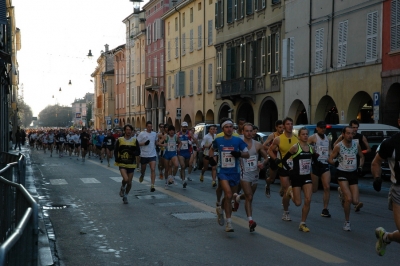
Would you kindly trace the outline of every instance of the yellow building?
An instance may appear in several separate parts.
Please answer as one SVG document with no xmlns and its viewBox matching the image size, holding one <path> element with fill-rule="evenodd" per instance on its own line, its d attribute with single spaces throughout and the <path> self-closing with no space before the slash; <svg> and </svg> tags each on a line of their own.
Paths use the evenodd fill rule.
<svg viewBox="0 0 400 266">
<path fill-rule="evenodd" d="M 166 61 L 165 66 L 166 88 L 166 109 L 167 123 L 174 125 L 179 128 L 182 121 L 187 121 L 190 127 L 200 122 L 215 123 L 215 116 L 214 112 L 215 104 L 215 50 L 214 46 L 215 42 L 214 11 L 215 5 L 214 1 L 184 0 L 169 10 L 163 17 L 165 29 L 165 47 Z"/>
</svg>

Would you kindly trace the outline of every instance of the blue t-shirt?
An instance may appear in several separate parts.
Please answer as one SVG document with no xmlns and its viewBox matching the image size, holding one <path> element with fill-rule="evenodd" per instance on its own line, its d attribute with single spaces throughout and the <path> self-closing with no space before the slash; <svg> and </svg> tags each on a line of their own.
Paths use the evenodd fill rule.
<svg viewBox="0 0 400 266">
<path fill-rule="evenodd" d="M 223 137 L 216 138 L 213 142 L 213 147 L 214 151 L 218 151 L 219 157 L 219 161 L 217 169 L 217 172 L 223 174 L 236 174 L 240 173 L 240 161 L 231 155 L 231 151 L 239 151 L 248 152 L 247 145 L 242 139 L 233 135 L 231 139 L 226 139 Z"/>
<path fill-rule="evenodd" d="M 98 136 L 97 137 L 97 141 L 96 146 L 102 146 L 105 136 L 104 135 L 100 135 Z"/>
</svg>

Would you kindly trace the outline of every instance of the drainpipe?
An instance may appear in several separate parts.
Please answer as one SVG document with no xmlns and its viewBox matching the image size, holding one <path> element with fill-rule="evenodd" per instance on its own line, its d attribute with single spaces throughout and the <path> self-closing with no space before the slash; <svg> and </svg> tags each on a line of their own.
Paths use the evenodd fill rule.
<svg viewBox="0 0 400 266">
<path fill-rule="evenodd" d="M 181 43 L 182 42 L 181 37 L 181 14 L 179 10 L 177 10 L 176 5 L 174 8 L 177 13 L 178 11 L 179 16 L 179 20 L 178 18 L 179 23 L 178 27 L 179 31 L 179 49 L 179 73 L 181 70 L 181 61 L 182 57 L 181 52 L 182 48 Z M 182 116 L 182 97 L 180 94 L 179 99 L 179 107 L 181 111 L 181 118 Z M 182 117 L 179 122 L 179 128 L 182 120 Z M 179 78 L 178 79 L 178 84 L 179 82 Z M 179 77 L 179 75 L 177 76 Z"/>
<path fill-rule="evenodd" d="M 206 70 L 206 47 L 205 43 L 206 37 L 205 39 L 206 30 L 206 26 L 209 24 L 206 24 L 206 14 L 205 10 L 206 4 L 205 0 L 204 0 L 203 11 L 203 23 L 204 27 L 203 32 L 203 61 L 204 59 L 203 66 L 203 103 L 202 122 L 206 123 L 205 122 L 205 107 L 206 89 L 206 80 L 205 76 Z"/>
<path fill-rule="evenodd" d="M 335 5 L 335 1 L 332 1 L 332 5 L 331 22 L 331 47 L 330 60 L 330 64 L 331 70 L 333 67 L 333 38 L 334 22 L 334 15 Z M 326 94 L 328 94 L 328 89 L 327 92 Z"/>
</svg>

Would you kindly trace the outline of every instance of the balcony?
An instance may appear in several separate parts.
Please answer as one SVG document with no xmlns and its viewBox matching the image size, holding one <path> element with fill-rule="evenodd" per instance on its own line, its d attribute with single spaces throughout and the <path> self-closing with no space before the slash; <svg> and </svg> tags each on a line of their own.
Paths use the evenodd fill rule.
<svg viewBox="0 0 400 266">
<path fill-rule="evenodd" d="M 160 86 L 159 84 L 161 80 L 161 78 L 159 77 L 149 77 L 151 78 L 146 78 L 145 83 L 145 89 L 149 91 L 153 91 L 158 90 Z"/>
<path fill-rule="evenodd" d="M 227 81 L 222 81 L 220 93 L 221 99 L 230 99 L 235 104 L 236 101 L 241 99 L 242 98 L 248 98 L 252 100 L 254 104 L 256 99 L 255 83 L 253 78 L 237 78 L 239 79 L 235 79 Z"/>
</svg>

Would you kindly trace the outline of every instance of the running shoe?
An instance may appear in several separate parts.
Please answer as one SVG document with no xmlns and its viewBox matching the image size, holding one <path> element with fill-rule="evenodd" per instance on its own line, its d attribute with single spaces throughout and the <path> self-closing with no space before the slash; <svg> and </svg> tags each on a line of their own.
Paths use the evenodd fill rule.
<svg viewBox="0 0 400 266">
<path fill-rule="evenodd" d="M 186 188 L 187 184 L 185 180 L 183 183 L 183 188 Z"/>
<path fill-rule="evenodd" d="M 380 227 L 379 227 L 375 229 L 375 233 L 377 240 L 375 248 L 376 248 L 376 251 L 379 256 L 383 256 L 385 254 L 386 248 L 387 245 L 391 243 L 390 242 L 388 243 L 383 239 L 386 233 L 386 231 L 384 228 Z"/>
<path fill-rule="evenodd" d="M 265 194 L 267 198 L 270 198 L 270 186 L 269 185 L 265 185 Z"/>
<path fill-rule="evenodd" d="M 103 163 L 103 160 L 100 160 L 101 163 Z"/>
<path fill-rule="evenodd" d="M 168 189 L 168 185 L 167 182 L 164 186 L 164 189 Z"/>
<path fill-rule="evenodd" d="M 161 172 L 159 175 L 159 179 L 163 180 L 164 178 L 163 174 Z"/>
<path fill-rule="evenodd" d="M 227 222 L 226 224 L 225 231 L 228 232 L 234 232 L 234 230 L 232 226 L 232 223 L 231 222 Z"/>
<path fill-rule="evenodd" d="M 222 226 L 223 226 L 225 222 L 224 219 L 224 214 L 222 209 L 221 206 L 217 206 L 216 208 L 217 220 L 219 225 Z"/>
<path fill-rule="evenodd" d="M 289 211 L 284 211 L 282 218 L 283 221 L 291 221 L 291 219 L 289 215 Z"/>
<path fill-rule="evenodd" d="M 232 211 L 236 211 L 235 212 L 238 210 L 240 202 L 240 195 L 236 193 L 234 193 L 233 196 L 233 200 Z"/>
<path fill-rule="evenodd" d="M 200 178 L 200 182 L 203 182 L 204 181 L 204 177 L 201 173 Z"/>
<path fill-rule="evenodd" d="M 350 222 L 344 222 L 343 229 L 343 230 L 347 231 L 351 231 L 351 229 Z"/>
<path fill-rule="evenodd" d="M 169 176 L 168 179 L 168 185 L 170 185 L 174 183 L 174 177 L 173 176 Z"/>
<path fill-rule="evenodd" d="M 155 188 L 153 184 L 151 186 L 150 192 L 155 192 Z"/>
<path fill-rule="evenodd" d="M 189 181 L 193 181 L 188 175 L 187 180 Z"/>
<path fill-rule="evenodd" d="M 363 203 L 361 202 L 358 203 L 358 204 L 354 206 L 355 212 L 359 212 L 362 207 L 363 207 Z"/>
<path fill-rule="evenodd" d="M 289 186 L 286 192 L 286 196 L 290 198 L 288 199 L 292 199 L 293 197 L 293 191 L 292 186 Z"/>
<path fill-rule="evenodd" d="M 217 185 L 216 181 L 213 180 L 212 183 L 212 187 L 216 187 Z"/>
<path fill-rule="evenodd" d="M 123 197 L 125 193 L 125 187 L 121 186 L 120 193 L 119 192 L 120 197 Z"/>
<path fill-rule="evenodd" d="M 330 218 L 331 216 L 328 209 L 323 209 L 321 215 L 323 217 L 325 217 Z"/>
<path fill-rule="evenodd" d="M 254 232 L 255 231 L 255 227 L 257 226 L 256 222 L 252 220 L 249 221 L 249 226 L 250 232 Z"/>
<path fill-rule="evenodd" d="M 344 197 L 342 191 L 340 187 L 338 187 L 339 199 L 342 207 L 344 207 Z"/>
<path fill-rule="evenodd" d="M 139 178 L 139 182 L 142 183 L 144 179 L 144 175 L 142 174 Z"/>
<path fill-rule="evenodd" d="M 306 232 L 310 232 L 310 230 L 306 225 L 305 223 L 301 223 L 299 226 L 299 231 Z"/>
<path fill-rule="evenodd" d="M 123 202 L 124 204 L 128 204 L 127 196 L 125 194 L 123 197 Z"/>
</svg>

